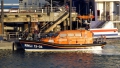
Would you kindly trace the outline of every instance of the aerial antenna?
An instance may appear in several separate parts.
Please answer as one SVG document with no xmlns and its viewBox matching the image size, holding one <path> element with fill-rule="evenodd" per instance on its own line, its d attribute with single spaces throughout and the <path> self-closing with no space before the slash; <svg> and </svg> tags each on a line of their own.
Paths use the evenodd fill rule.
<svg viewBox="0 0 120 68">
<path fill-rule="evenodd" d="M 81 24 L 80 27 L 81 25 L 80 29 L 82 26 L 82 20 L 81 22 L 82 19 L 80 17 L 79 22 Z M 80 10 L 80 3 L 79 6 L 79 15 L 81 15 Z M 78 23 L 76 24 L 78 25 Z M 77 27 L 78 27 L 79 26 L 77 26 Z"/>
<path fill-rule="evenodd" d="M 80 14 L 80 3 L 79 5 L 79 16 Z"/>
<path fill-rule="evenodd" d="M 86 16 L 87 14 L 87 4 L 86 6 Z"/>
<path fill-rule="evenodd" d="M 73 8 L 74 6 L 74 0 L 73 2 Z"/>
</svg>

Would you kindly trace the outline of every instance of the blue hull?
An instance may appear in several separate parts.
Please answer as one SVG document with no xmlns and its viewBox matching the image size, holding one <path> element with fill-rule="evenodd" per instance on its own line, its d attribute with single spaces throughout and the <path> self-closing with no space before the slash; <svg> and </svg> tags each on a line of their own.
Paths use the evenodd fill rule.
<svg viewBox="0 0 120 68">
<path fill-rule="evenodd" d="M 38 41 L 40 42 L 32 41 L 20 41 L 20 43 L 24 50 L 36 50 L 49 49 L 90 49 L 94 47 L 98 47 L 102 48 L 105 44 L 81 44 L 83 45 L 77 44 L 58 44 L 48 43 L 42 42 Z"/>
<path fill-rule="evenodd" d="M 55 49 L 53 47 L 45 46 L 38 44 L 39 45 L 33 44 L 31 44 L 21 43 L 21 45 L 23 48 L 24 49 Z"/>
</svg>

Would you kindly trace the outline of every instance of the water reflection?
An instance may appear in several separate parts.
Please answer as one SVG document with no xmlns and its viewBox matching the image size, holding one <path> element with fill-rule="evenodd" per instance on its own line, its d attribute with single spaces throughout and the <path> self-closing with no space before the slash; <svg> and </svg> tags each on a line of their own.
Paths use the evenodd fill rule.
<svg viewBox="0 0 120 68">
<path fill-rule="evenodd" d="M 54 55 L 52 60 L 54 60 L 51 62 L 55 63 L 53 62 L 57 62 L 54 64 L 55 68 L 62 68 L 60 67 L 65 68 L 78 68 L 82 67 L 87 68 L 91 68 L 92 63 L 91 65 L 93 55 L 88 53 L 64 53 L 60 54 L 56 54 Z"/>
<path fill-rule="evenodd" d="M 46 52 L 32 52 L 16 51 L 12 52 L 11 50 L 0 50 L 0 68 L 118 68 L 120 67 L 119 63 L 120 65 L 120 53 L 119 46 L 107 45 L 104 49 L 100 51 L 98 50 L 90 50 L 90 51 L 88 50 L 70 51 L 71 52 L 67 51 L 63 52 L 58 51 L 60 52 L 55 51 L 57 52 L 51 52 L 53 51 L 49 52 L 48 51 Z"/>
</svg>

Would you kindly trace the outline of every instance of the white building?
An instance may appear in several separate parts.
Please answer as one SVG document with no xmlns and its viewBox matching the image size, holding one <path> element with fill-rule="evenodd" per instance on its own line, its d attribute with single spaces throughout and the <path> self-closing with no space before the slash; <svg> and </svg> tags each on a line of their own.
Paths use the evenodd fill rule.
<svg viewBox="0 0 120 68">
<path fill-rule="evenodd" d="M 95 13 L 96 17 L 95 15 L 96 19 L 96 22 L 94 22 L 95 24 L 94 25 L 98 24 L 99 23 L 101 22 L 99 21 L 104 21 L 102 20 L 106 21 L 102 27 L 103 28 L 118 28 L 120 32 L 120 0 L 95 0 L 95 10 L 97 10 Z M 96 23 L 97 21 L 98 23 Z"/>
<path fill-rule="evenodd" d="M 94 0 L 96 1 L 97 11 L 99 11 L 99 19 L 102 20 L 106 15 L 106 19 L 109 18 L 110 18 L 111 21 L 119 20 L 115 17 L 120 16 L 120 0 Z"/>
</svg>

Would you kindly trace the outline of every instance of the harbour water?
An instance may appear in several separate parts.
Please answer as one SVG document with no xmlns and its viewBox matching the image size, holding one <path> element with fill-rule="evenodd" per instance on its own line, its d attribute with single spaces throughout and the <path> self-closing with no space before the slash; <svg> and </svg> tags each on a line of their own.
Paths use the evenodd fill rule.
<svg viewBox="0 0 120 68">
<path fill-rule="evenodd" d="M 4 50 L 0 50 L 0 68 L 119 68 L 120 66 L 120 45 L 118 44 L 114 45 L 110 44 L 112 45 L 107 45 L 102 49 L 104 50 L 87 50 L 65 51 L 66 52 L 62 51 L 56 52 L 51 51 L 49 52 L 50 51 L 43 52 L 45 51 L 39 52 L 32 52 L 18 51 Z"/>
</svg>

